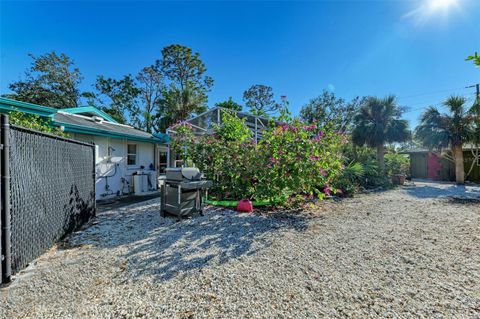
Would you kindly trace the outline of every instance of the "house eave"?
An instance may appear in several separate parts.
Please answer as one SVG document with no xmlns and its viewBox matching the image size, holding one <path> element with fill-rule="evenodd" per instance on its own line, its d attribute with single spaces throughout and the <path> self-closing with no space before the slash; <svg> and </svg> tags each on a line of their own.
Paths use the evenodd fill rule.
<svg viewBox="0 0 480 319">
<path fill-rule="evenodd" d="M 119 139 L 125 139 L 134 141 L 145 142 L 155 144 L 165 144 L 163 141 L 157 138 L 149 138 L 132 135 L 126 134 L 122 134 L 109 131 L 100 130 L 92 128 L 87 128 L 83 126 L 60 122 L 55 120 L 52 124 L 57 127 L 63 126 L 63 130 L 64 132 L 81 134 L 99 136 L 114 138 Z"/>
<path fill-rule="evenodd" d="M 57 111 L 57 109 L 25 102 L 18 101 L 6 98 L 0 97 L 0 111 L 4 112 L 8 112 L 17 111 L 29 114 L 42 116 L 46 117 L 50 117 L 54 115 Z"/>
</svg>

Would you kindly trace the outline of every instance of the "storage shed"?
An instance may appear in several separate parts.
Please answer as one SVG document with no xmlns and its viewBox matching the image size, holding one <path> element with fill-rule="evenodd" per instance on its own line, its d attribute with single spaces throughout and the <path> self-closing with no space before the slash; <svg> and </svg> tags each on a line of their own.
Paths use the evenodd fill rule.
<svg viewBox="0 0 480 319">
<path fill-rule="evenodd" d="M 445 181 L 455 181 L 455 167 L 454 162 L 450 160 L 439 152 L 425 149 L 412 149 L 401 153 L 410 155 L 410 173 L 412 178 L 438 180 Z M 471 182 L 480 183 L 480 163 L 479 159 L 475 157 L 474 153 L 476 149 L 471 145 L 466 145 L 464 148 L 464 163 L 466 180 Z"/>
</svg>

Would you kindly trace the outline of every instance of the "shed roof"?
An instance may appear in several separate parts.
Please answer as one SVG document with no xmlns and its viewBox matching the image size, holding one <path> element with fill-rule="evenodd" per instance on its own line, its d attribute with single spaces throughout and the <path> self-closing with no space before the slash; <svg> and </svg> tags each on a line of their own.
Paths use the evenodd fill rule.
<svg viewBox="0 0 480 319">
<path fill-rule="evenodd" d="M 425 148 L 412 148 L 414 149 L 405 150 L 399 153 L 404 154 L 417 154 L 433 152 L 436 150 L 432 150 Z M 472 144 L 466 144 L 463 146 L 463 150 L 465 151 L 474 150 L 479 148 Z"/>
</svg>

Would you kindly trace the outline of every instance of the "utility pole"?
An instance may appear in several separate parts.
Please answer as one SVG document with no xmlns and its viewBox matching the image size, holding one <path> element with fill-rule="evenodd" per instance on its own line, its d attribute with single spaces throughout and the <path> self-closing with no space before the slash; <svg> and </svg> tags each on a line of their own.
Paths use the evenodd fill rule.
<svg viewBox="0 0 480 319">
<path fill-rule="evenodd" d="M 480 102 L 480 84 L 476 83 L 478 84 L 476 84 L 470 86 L 465 87 L 467 88 L 476 88 L 476 100 Z"/>
</svg>

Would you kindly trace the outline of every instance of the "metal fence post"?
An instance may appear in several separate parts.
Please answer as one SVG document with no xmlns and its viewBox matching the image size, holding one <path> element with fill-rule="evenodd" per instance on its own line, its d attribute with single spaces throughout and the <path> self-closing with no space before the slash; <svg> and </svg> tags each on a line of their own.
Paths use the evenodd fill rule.
<svg viewBox="0 0 480 319">
<path fill-rule="evenodd" d="M 4 267 L 3 267 L 5 256 L 4 257 L 3 237 L 2 226 L 4 217 L 2 216 L 4 215 L 3 208 L 2 203 L 3 205 L 3 196 L 0 196 L 0 286 L 4 281 Z M 0 146 L 0 167 L 2 166 L 3 158 L 3 146 L 1 143 Z M 0 124 L 0 144 L 2 140 L 3 134 L 3 130 Z M 0 194 L 2 194 L 2 189 L 1 172 L 0 173 Z"/>
<path fill-rule="evenodd" d="M 96 196 L 96 146 L 94 142 L 93 145 L 93 166 L 92 170 L 93 180 L 93 217 L 97 215 Z"/>
<path fill-rule="evenodd" d="M 9 135 L 9 126 L 8 115 L 1 115 L 1 143 L 2 147 L 1 156 L 1 203 L 2 219 L 1 223 L 2 227 L 2 270 L 2 282 L 9 282 L 11 275 L 11 233 L 10 210 L 10 177 L 9 154 L 10 150 Z"/>
</svg>

